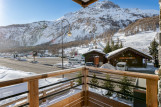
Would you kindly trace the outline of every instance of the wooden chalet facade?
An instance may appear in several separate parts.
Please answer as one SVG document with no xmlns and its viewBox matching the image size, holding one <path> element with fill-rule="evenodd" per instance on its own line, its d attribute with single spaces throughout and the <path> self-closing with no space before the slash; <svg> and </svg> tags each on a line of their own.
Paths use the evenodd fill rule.
<svg viewBox="0 0 161 107">
<path fill-rule="evenodd" d="M 109 63 L 114 66 L 117 66 L 115 65 L 119 62 L 126 62 L 129 67 L 146 67 L 147 61 L 148 60 L 152 59 L 152 57 L 144 53 L 130 47 L 125 47 L 127 48 L 122 48 L 109 53 L 106 55 L 107 61 Z"/>
<path fill-rule="evenodd" d="M 88 52 L 83 54 L 83 55 L 85 58 L 85 63 L 88 62 L 93 62 L 95 66 L 95 58 L 97 60 L 99 64 L 97 65 L 100 66 L 105 63 L 107 62 L 106 57 L 105 58 L 106 54 L 105 53 L 97 49 L 92 49 L 94 50 L 88 51 Z"/>
</svg>

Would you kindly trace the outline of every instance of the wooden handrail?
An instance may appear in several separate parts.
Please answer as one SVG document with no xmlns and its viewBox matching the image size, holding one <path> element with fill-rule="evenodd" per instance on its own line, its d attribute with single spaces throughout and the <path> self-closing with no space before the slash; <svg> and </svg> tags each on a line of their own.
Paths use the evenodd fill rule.
<svg viewBox="0 0 161 107">
<path fill-rule="evenodd" d="M 52 72 L 45 73 L 32 76 L 28 77 L 22 78 L 11 80 L 4 81 L 0 82 L 0 87 L 5 87 L 6 86 L 13 85 L 26 82 L 37 79 L 41 79 L 51 77 L 58 76 L 64 74 L 73 73 L 74 72 L 81 71 L 85 68 L 84 67 L 80 67 L 80 68 L 69 69 L 56 71 Z"/>
<path fill-rule="evenodd" d="M 46 73 L 32 76 L 18 79 L 11 80 L 5 81 L 0 82 L 0 87 L 4 87 L 6 86 L 13 85 L 21 83 L 28 82 L 28 88 L 29 92 L 28 95 L 28 99 L 30 106 L 31 107 L 37 107 L 39 106 L 39 102 L 38 81 L 40 79 L 57 76 L 64 74 L 73 73 L 73 72 L 82 71 L 83 77 L 84 75 L 83 80 L 84 84 L 82 88 L 83 88 L 84 93 L 85 97 L 84 98 L 84 105 L 88 105 L 88 104 L 85 100 L 87 100 L 87 98 L 85 98 L 89 95 L 86 93 L 88 90 L 88 84 L 87 86 L 88 78 L 87 79 L 88 72 L 89 70 L 98 71 L 104 73 L 108 73 L 118 75 L 134 77 L 147 79 L 145 80 L 147 81 L 146 86 L 147 86 L 146 97 L 147 97 L 146 100 L 147 107 L 157 107 L 158 105 L 157 94 L 157 90 L 158 88 L 157 83 L 159 79 L 159 76 L 155 75 L 139 73 L 123 71 L 115 70 L 105 69 L 101 68 L 89 67 L 81 67 L 79 68 L 69 69 Z M 35 103 L 36 102 L 38 103 Z"/>
<path fill-rule="evenodd" d="M 90 70 L 97 71 L 104 73 L 108 73 L 117 75 L 128 76 L 133 77 L 146 79 L 155 80 L 159 80 L 159 76 L 157 75 L 147 74 L 143 73 L 129 72 L 131 71 L 127 72 L 128 71 L 113 70 L 101 68 L 89 67 L 85 67 Z"/>
<path fill-rule="evenodd" d="M 158 90 L 157 91 L 158 87 L 157 83 L 158 84 L 159 77 L 158 75 L 146 74 L 140 73 L 130 72 L 124 71 L 114 70 L 99 68 L 90 67 L 86 67 L 86 69 L 92 70 L 94 71 L 98 71 L 100 72 L 113 74 L 117 75 L 128 76 L 133 77 L 146 79 L 146 90 L 147 88 L 146 93 L 146 106 L 149 107 L 158 107 L 158 100 L 157 96 Z"/>
<path fill-rule="evenodd" d="M 64 74 L 75 72 L 80 71 L 82 71 L 85 67 L 81 67 L 79 68 L 69 69 L 56 71 L 55 73 L 55 71 L 53 72 L 45 73 L 33 76 L 22 78 L 11 80 L 4 81 L 0 82 L 0 87 L 3 87 L 16 84 L 22 83 L 32 80 L 37 79 L 41 79 L 51 77 L 58 76 Z M 130 72 L 125 71 L 113 70 L 100 68 L 90 67 L 86 67 L 88 69 L 98 71 L 100 72 L 113 74 L 127 76 L 135 77 L 140 78 L 155 80 L 159 80 L 159 76 L 155 75 L 147 74 L 140 73 Z"/>
</svg>

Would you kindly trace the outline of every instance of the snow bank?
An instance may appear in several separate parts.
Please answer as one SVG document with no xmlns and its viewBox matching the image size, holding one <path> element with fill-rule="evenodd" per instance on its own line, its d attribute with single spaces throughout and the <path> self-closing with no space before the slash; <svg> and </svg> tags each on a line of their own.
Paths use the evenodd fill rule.
<svg viewBox="0 0 161 107">
<path fill-rule="evenodd" d="M 0 81 L 2 81 L 14 79 L 19 78 L 31 76 L 35 74 L 36 73 L 26 72 L 21 71 L 10 69 L 12 68 L 8 68 L 1 66 L 0 67 Z"/>
<path fill-rule="evenodd" d="M 100 68 L 104 68 L 114 70 L 116 70 L 116 68 L 110 64 L 106 63 L 107 64 L 103 64 Z"/>
<path fill-rule="evenodd" d="M 31 76 L 36 75 L 35 73 L 27 72 L 20 71 L 11 69 L 12 68 L 8 68 L 1 66 L 0 67 L 0 81 L 4 81 L 9 80 L 20 78 Z M 27 84 L 26 82 L 24 83 L 19 84 L 6 87 L 0 88 L 0 98 L 1 98 L 12 95 L 22 92 L 27 91 Z M 43 79 L 39 80 L 39 87 L 53 83 L 58 81 L 62 79 L 63 78 L 45 78 L 47 79 Z M 11 101 L 13 101 L 20 98 L 27 96 L 27 94 L 26 94 L 19 96 L 8 99 L 1 101 L 0 100 L 0 105 L 7 103 Z M 12 104 L 11 107 L 15 105 L 16 104 Z"/>
</svg>

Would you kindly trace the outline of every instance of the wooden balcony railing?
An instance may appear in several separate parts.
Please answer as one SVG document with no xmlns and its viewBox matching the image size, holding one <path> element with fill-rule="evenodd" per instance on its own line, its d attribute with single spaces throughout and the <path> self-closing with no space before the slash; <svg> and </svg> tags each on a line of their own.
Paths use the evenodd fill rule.
<svg viewBox="0 0 161 107">
<path fill-rule="evenodd" d="M 82 67 L 80 68 L 70 69 L 47 73 L 33 76 L 24 78 L 21 78 L 13 80 L 4 81 L 0 82 L 0 87 L 4 87 L 12 85 L 14 85 L 26 82 L 28 83 L 28 91 L 27 91 L 13 95 L 8 96 L 1 98 L 0 96 L 0 101 L 6 100 L 6 99 L 10 98 L 24 94 L 27 94 L 27 96 L 14 101 L 12 101 L 3 105 L 0 106 L 4 107 L 10 105 L 16 102 L 23 101 L 21 100 L 27 99 L 27 101 L 21 104 L 17 105 L 18 106 L 22 107 L 23 106 L 35 107 L 39 107 L 40 102 L 45 102 L 47 98 L 57 94 L 76 87 L 82 85 L 82 91 L 65 99 L 62 100 L 51 105 L 48 106 L 51 107 L 83 107 L 81 106 L 88 107 L 97 107 L 102 106 L 109 107 L 113 106 L 114 107 L 129 107 L 129 106 L 119 102 L 117 102 L 97 94 L 89 91 L 88 84 L 89 86 L 88 79 L 89 78 L 91 77 L 87 74 L 89 74 L 89 70 L 91 70 L 107 74 L 112 74 L 126 76 L 131 77 L 142 78 L 146 79 L 146 106 L 149 107 L 158 107 L 158 101 L 157 97 L 158 87 L 158 83 L 159 77 L 156 75 L 138 73 L 122 71 L 105 69 L 100 68 L 88 67 Z M 69 73 L 79 72 L 77 71 L 82 71 L 82 76 L 62 81 L 45 86 L 41 87 L 39 87 L 39 80 L 41 79 L 58 76 L 65 74 L 71 74 Z M 78 78 L 82 78 L 82 84 L 74 84 L 73 80 L 78 79 Z M 39 90 L 50 86 L 54 86 L 53 87 L 42 91 L 41 90 Z M 47 92 L 53 89 L 58 89 L 51 92 Z"/>
</svg>

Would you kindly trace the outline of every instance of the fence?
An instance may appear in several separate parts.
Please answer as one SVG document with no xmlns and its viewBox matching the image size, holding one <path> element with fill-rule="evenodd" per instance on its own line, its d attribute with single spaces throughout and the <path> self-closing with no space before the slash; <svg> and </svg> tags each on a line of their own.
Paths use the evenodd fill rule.
<svg viewBox="0 0 161 107">
<path fill-rule="evenodd" d="M 89 85 L 93 85 L 94 84 L 92 84 L 88 82 L 88 78 L 94 78 L 91 76 L 87 74 L 89 74 L 89 70 L 95 71 L 107 74 L 112 74 L 126 76 L 131 77 L 142 78 L 146 79 L 146 88 L 133 85 L 129 85 L 132 87 L 140 88 L 146 90 L 146 102 L 147 107 L 158 107 L 157 93 L 158 85 L 157 85 L 159 77 L 156 75 L 138 73 L 121 71 L 115 70 L 111 70 L 99 68 L 89 67 L 82 67 L 80 68 L 70 69 L 47 73 L 39 75 L 23 78 L 12 80 L 0 82 L 0 87 L 4 87 L 8 86 L 22 83 L 27 82 L 28 84 L 28 90 L 23 92 L 12 95 L 6 97 L 0 98 L 0 101 L 22 95 L 26 94 L 27 96 L 5 104 L 0 106 L 7 106 L 12 104 L 23 100 L 26 99 L 26 101 L 16 106 L 22 107 L 23 106 L 38 107 L 41 102 L 45 102 L 48 98 L 62 93 L 67 91 L 68 90 L 75 88 L 79 86 L 82 86 L 82 91 L 74 95 L 69 97 L 49 106 L 50 107 L 66 106 L 69 107 L 73 106 L 74 107 L 90 106 L 93 107 L 104 106 L 109 107 L 113 106 L 114 107 L 120 106 L 121 107 L 129 107 L 129 106 L 122 103 L 118 102 L 92 92 L 88 90 Z M 78 71 L 82 71 L 82 76 L 76 77 L 62 81 L 57 82 L 52 84 L 41 87 L 39 87 L 38 83 L 40 79 L 41 79 L 58 76 L 60 75 L 73 73 Z M 141 99 L 136 97 L 135 96 L 122 93 L 113 90 L 109 90 L 109 91 L 113 91 L 119 94 L 129 96 L 127 97 L 136 98 L 141 100 L 145 100 L 145 99 Z M 113 82 L 119 84 L 126 85 L 128 84 L 121 83 L 117 81 L 111 80 L 106 80 L 103 78 L 95 77 L 100 80 Z M 82 84 L 75 84 L 73 81 L 80 78 L 82 78 Z M 104 87 L 95 85 L 93 86 L 100 88 L 105 89 Z M 52 87 L 47 89 L 44 88 L 50 87 Z M 42 91 L 40 89 L 45 89 Z"/>
</svg>

